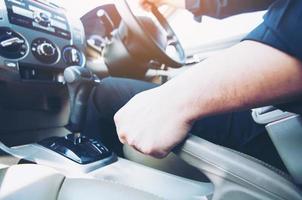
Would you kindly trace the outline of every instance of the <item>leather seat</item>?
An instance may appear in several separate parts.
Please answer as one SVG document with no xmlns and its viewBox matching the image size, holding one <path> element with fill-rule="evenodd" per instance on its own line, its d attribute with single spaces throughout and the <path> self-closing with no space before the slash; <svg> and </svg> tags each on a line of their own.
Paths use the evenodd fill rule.
<svg viewBox="0 0 302 200">
<path fill-rule="evenodd" d="M 96 199 L 117 200 L 126 198 L 134 200 L 139 199 L 161 199 L 161 198 L 153 194 L 142 191 L 123 185 L 94 179 L 74 178 L 68 178 L 54 170 L 50 168 L 37 165 L 28 164 L 24 165 L 16 165 L 4 169 L 0 169 L 0 200 L 18 200 L 22 199 L 35 200 L 78 200 L 87 199 L 91 200 Z"/>
</svg>

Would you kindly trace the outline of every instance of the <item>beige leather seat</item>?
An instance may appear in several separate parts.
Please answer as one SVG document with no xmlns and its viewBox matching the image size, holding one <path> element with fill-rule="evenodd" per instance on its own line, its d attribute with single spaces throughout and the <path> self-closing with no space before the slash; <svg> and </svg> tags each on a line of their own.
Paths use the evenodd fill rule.
<svg viewBox="0 0 302 200">
<path fill-rule="evenodd" d="M 92 200 L 97 199 L 116 200 L 125 199 L 125 198 L 133 200 L 150 199 L 162 199 L 153 194 L 148 193 L 126 186 L 110 182 L 92 179 L 79 179 L 68 178 L 54 170 L 50 168 L 37 165 L 27 164 L 25 165 L 16 165 L 4 169 L 0 169 L 0 200 L 80 200 L 87 199 Z"/>
</svg>

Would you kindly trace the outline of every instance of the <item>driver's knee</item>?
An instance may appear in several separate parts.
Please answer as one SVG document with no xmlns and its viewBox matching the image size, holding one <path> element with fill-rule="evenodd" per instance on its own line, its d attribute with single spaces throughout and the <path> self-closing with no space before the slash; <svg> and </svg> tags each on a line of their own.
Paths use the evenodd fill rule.
<svg viewBox="0 0 302 200">
<path fill-rule="evenodd" d="M 113 78 L 109 77 L 102 80 L 101 83 L 96 86 L 92 92 L 91 97 L 91 101 L 94 106 L 93 106 L 99 114 L 103 117 L 107 116 L 108 117 L 113 116 L 116 111 L 122 106 L 122 102 L 124 97 L 120 95 L 121 91 L 120 87 L 118 85 L 120 84 L 120 80 L 117 78 Z"/>
<path fill-rule="evenodd" d="M 108 77 L 101 80 L 101 83 L 96 86 L 93 91 L 91 95 L 91 103 L 95 106 L 93 106 L 102 117 L 109 118 L 113 118 L 114 114 L 123 106 L 135 95 L 140 92 L 153 88 L 157 86 L 156 84 L 131 79 L 121 78 Z"/>
<path fill-rule="evenodd" d="M 120 93 L 119 84 L 120 86 L 120 80 L 117 78 L 106 78 L 102 79 L 101 83 L 96 86 L 92 91 L 89 99 L 85 125 L 83 132 L 83 134 L 92 138 L 99 139 L 104 142 L 108 145 L 107 141 L 111 141 L 114 136 L 115 128 L 113 121 L 113 117 L 115 113 L 122 105 L 121 101 L 122 97 L 119 93 Z M 110 147 L 114 146 L 109 144 L 109 148 Z M 121 106 L 116 106 L 119 104 Z M 115 143 L 117 143 L 118 139 Z"/>
<path fill-rule="evenodd" d="M 142 91 L 155 87 L 157 85 L 150 83 L 130 79 L 118 78 L 114 78 L 110 77 L 101 80 L 101 83 L 96 86 L 93 90 L 90 97 L 89 102 L 85 127 L 83 133 L 87 136 L 101 140 L 109 148 L 113 150 L 120 155 L 122 155 L 122 146 L 119 142 L 117 135 L 115 133 L 115 126 L 113 122 L 113 118 L 114 114 L 136 94 Z"/>
</svg>

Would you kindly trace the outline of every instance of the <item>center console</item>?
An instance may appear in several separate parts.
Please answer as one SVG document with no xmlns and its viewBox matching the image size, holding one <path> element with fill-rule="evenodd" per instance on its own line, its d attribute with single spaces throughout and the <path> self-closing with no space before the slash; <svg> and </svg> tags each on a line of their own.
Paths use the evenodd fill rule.
<svg viewBox="0 0 302 200">
<path fill-rule="evenodd" d="M 0 141 L 0 148 L 17 157 L 26 159 L 35 163 L 55 169 L 69 178 L 85 178 L 92 180 L 108 183 L 108 185 L 115 184 L 132 188 L 141 191 L 153 194 L 164 199 L 182 199 L 193 200 L 197 199 L 206 200 L 210 199 L 214 189 L 212 184 L 203 182 L 194 181 L 157 170 L 121 158 L 117 158 L 115 162 L 110 162 L 110 158 L 104 159 L 101 161 L 83 165 L 73 161 L 42 146 L 35 144 L 31 144 L 10 148 L 6 148 Z M 91 185 L 81 184 L 80 187 L 88 189 L 92 187 Z M 98 196 L 102 197 L 102 193 L 100 190 Z M 72 190 L 77 191 L 77 187 L 73 187 Z M 91 196 L 85 196 L 85 198 L 89 197 Z"/>
</svg>

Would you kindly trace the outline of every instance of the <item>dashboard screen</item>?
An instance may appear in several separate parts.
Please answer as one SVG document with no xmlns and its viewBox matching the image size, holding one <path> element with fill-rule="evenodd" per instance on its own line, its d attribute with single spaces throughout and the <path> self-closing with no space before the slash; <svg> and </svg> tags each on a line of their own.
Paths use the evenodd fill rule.
<svg viewBox="0 0 302 200">
<path fill-rule="evenodd" d="M 42 3 L 41 1 L 33 0 L 5 0 L 7 8 L 10 23 L 18 25 L 29 28 L 34 30 L 38 30 L 42 32 L 46 32 L 69 40 L 71 37 L 70 29 L 68 23 L 68 21 L 64 13 L 64 9 L 57 7 L 53 4 L 47 3 L 48 2 Z"/>
</svg>

